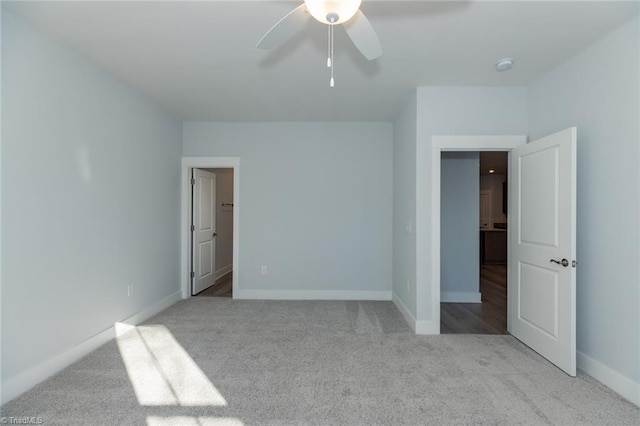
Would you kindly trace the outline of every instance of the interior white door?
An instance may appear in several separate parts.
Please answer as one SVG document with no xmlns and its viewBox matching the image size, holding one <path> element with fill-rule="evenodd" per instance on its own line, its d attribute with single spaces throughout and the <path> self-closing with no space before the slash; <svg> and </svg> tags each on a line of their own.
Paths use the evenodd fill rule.
<svg viewBox="0 0 640 426">
<path fill-rule="evenodd" d="M 192 296 L 215 284 L 215 243 L 216 231 L 215 227 L 216 221 L 216 177 L 214 173 L 198 169 L 193 169 L 193 216 L 192 237 L 193 251 Z"/>
<path fill-rule="evenodd" d="M 513 149 L 511 157 L 509 214 L 508 311 L 508 329 L 511 334 L 572 376 L 576 375 L 576 295 L 575 243 L 576 233 L 576 128 L 571 128 Z"/>
<path fill-rule="evenodd" d="M 480 212 L 479 211 L 480 216 L 479 220 L 480 228 L 492 228 L 492 205 L 491 201 L 492 195 L 491 191 L 487 190 L 481 190 L 479 202 Z"/>
</svg>

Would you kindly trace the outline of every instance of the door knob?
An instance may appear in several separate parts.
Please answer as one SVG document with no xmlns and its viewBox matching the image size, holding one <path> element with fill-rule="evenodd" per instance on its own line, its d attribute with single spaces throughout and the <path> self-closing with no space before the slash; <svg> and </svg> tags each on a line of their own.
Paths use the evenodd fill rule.
<svg viewBox="0 0 640 426">
<path fill-rule="evenodd" d="M 212 236 L 212 237 L 216 237 L 218 235 L 215 231 Z"/>
<path fill-rule="evenodd" d="M 568 267 L 569 265 L 569 261 L 565 258 L 564 258 L 560 261 L 553 259 L 551 259 L 550 262 L 556 263 L 563 266 L 564 267 Z"/>
</svg>

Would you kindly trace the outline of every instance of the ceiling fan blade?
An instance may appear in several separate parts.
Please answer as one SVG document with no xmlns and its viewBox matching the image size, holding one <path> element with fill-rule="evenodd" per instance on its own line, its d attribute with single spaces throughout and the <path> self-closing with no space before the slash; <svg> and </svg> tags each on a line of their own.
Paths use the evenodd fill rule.
<svg viewBox="0 0 640 426">
<path fill-rule="evenodd" d="M 353 18 L 343 24 L 346 31 L 352 41 L 365 58 L 372 60 L 378 58 L 382 53 L 382 48 L 377 35 L 372 25 L 363 13 L 359 10 Z"/>
<path fill-rule="evenodd" d="M 265 34 L 257 44 L 256 47 L 263 49 L 269 49 L 274 47 L 281 43 L 302 28 L 309 18 L 310 16 L 306 11 L 305 3 L 303 3 L 281 19 Z"/>
</svg>

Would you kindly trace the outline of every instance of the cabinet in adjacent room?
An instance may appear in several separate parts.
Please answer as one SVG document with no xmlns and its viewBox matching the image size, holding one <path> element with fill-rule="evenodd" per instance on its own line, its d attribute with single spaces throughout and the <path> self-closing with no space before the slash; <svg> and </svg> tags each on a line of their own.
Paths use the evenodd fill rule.
<svg viewBox="0 0 640 426">
<path fill-rule="evenodd" d="M 480 250 L 482 263 L 506 264 L 507 258 L 507 232 L 503 230 L 481 230 L 481 236 L 480 240 L 481 244 Z"/>
</svg>

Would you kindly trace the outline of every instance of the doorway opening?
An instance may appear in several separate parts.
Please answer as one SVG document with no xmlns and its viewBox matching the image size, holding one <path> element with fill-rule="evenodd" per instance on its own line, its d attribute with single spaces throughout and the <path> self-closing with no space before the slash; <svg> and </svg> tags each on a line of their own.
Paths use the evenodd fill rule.
<svg viewBox="0 0 640 426">
<path fill-rule="evenodd" d="M 205 169 L 192 169 L 192 277 L 192 295 L 200 297 L 233 297 L 232 281 L 233 273 L 233 168 L 207 168 Z"/>
<path fill-rule="evenodd" d="M 462 333 L 471 334 L 507 334 L 507 206 L 508 152 L 497 152 L 461 151 L 451 152 L 442 151 L 441 155 L 440 252 L 440 281 L 441 285 L 440 322 L 441 333 L 450 334 Z"/>
<path fill-rule="evenodd" d="M 239 218 L 240 214 L 239 179 L 239 157 L 182 157 L 182 203 L 181 282 L 183 299 L 195 296 L 238 297 L 239 266 Z"/>
<path fill-rule="evenodd" d="M 509 242 L 507 248 L 507 262 L 509 266 L 507 313 L 507 331 L 574 378 L 576 373 L 576 318 L 575 314 L 576 262 L 576 149 L 577 129 L 572 127 L 528 143 L 524 135 L 500 136 L 432 136 L 431 166 L 431 234 L 424 232 L 416 233 L 418 260 L 431 239 L 431 263 L 418 262 L 416 273 L 418 290 L 423 282 L 428 283 L 426 271 L 429 265 L 433 284 L 430 289 L 431 319 L 421 324 L 421 329 L 440 334 L 441 294 L 441 152 L 446 151 L 508 151 L 509 175 Z M 426 197 L 417 198 L 418 213 L 424 210 Z M 424 174 L 424 168 L 419 166 L 416 173 Z M 426 165 L 423 160 L 418 166 Z"/>
</svg>

